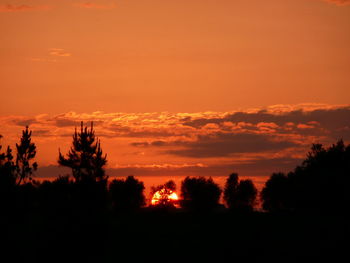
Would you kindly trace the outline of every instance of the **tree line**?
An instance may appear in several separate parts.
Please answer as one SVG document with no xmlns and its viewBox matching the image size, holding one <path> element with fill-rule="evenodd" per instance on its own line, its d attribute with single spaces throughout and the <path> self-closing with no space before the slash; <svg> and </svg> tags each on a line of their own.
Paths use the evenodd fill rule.
<svg viewBox="0 0 350 263">
<path fill-rule="evenodd" d="M 59 149 L 58 164 L 70 168 L 73 176 L 60 176 L 53 180 L 40 182 L 33 179 L 33 174 L 39 166 L 34 161 L 36 154 L 36 147 L 31 138 L 32 132 L 26 127 L 19 142 L 16 146 L 16 152 L 15 157 L 10 146 L 2 153 L 0 144 L 0 204 L 3 209 L 49 209 L 58 210 L 101 209 L 112 208 L 118 211 L 134 211 L 146 206 L 145 190 L 144 183 L 133 176 L 129 176 L 125 179 L 114 179 L 110 181 L 104 169 L 107 163 L 107 155 L 103 153 L 100 141 L 95 135 L 93 124 L 89 128 L 84 126 L 82 121 L 79 131 L 76 127 L 73 137 L 72 146 L 67 154 L 62 154 Z M 159 208 L 172 208 L 178 205 L 185 209 L 206 211 L 221 208 L 220 199 L 222 195 L 226 207 L 233 211 L 253 211 L 259 199 L 265 211 L 273 212 L 294 211 L 311 211 L 342 212 L 348 210 L 350 198 L 349 190 L 350 176 L 350 145 L 346 146 L 341 139 L 329 148 L 325 148 L 320 144 L 314 144 L 304 161 L 291 172 L 287 174 L 281 173 L 272 174 L 259 194 L 252 180 L 248 179 L 240 180 L 237 173 L 229 174 L 223 190 L 212 178 L 200 177 L 186 177 L 181 183 L 179 200 L 175 202 L 170 196 L 176 189 L 175 183 L 170 181 L 158 186 L 152 187 L 151 194 L 157 193 L 157 203 L 152 206 Z"/>
</svg>

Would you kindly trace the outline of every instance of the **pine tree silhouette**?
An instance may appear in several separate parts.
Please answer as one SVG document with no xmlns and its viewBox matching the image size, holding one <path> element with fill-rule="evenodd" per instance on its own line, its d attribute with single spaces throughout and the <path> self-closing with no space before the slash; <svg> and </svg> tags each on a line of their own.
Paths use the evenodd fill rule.
<svg viewBox="0 0 350 263">
<path fill-rule="evenodd" d="M 15 172 L 16 168 L 14 161 L 13 162 L 14 157 L 13 157 L 11 148 L 8 146 L 6 151 L 2 153 L 0 153 L 0 204 L 2 204 L 5 200 L 9 201 L 9 193 L 13 190 L 16 185 L 16 176 Z M 0 152 L 2 148 L 2 147 L 1 143 L 0 146 Z M 0 140 L 2 138 L 1 134 L 0 136 Z"/>
<path fill-rule="evenodd" d="M 73 176 L 76 181 L 92 180 L 95 181 L 106 181 L 108 177 L 105 174 L 104 166 L 106 165 L 107 161 L 107 154 L 103 155 L 99 140 L 95 136 L 95 132 L 93 129 L 93 122 L 91 122 L 91 127 L 89 131 L 87 127 L 83 128 L 83 122 L 81 122 L 81 129 L 79 133 L 76 128 L 73 137 L 73 145 L 67 155 L 67 158 L 64 157 L 59 150 L 59 158 L 58 162 L 60 165 L 68 167 L 72 169 Z"/>
<path fill-rule="evenodd" d="M 8 145 L 6 152 L 0 153 L 0 173 L 1 177 L 8 176 L 14 177 L 15 167 L 14 161 L 13 160 L 12 149 Z M 2 148 L 2 147 L 1 143 L 0 146 L 0 152 Z M 2 137 L 2 135 L 0 135 L 0 140 Z"/>
<path fill-rule="evenodd" d="M 16 144 L 17 155 L 16 158 L 16 168 L 17 180 L 18 180 L 17 184 L 19 185 L 23 182 L 25 183 L 27 179 L 32 180 L 32 177 L 33 171 L 37 170 L 38 165 L 35 161 L 33 164 L 30 164 L 31 160 L 35 158 L 36 154 L 36 148 L 35 144 L 31 142 L 31 138 L 32 132 L 31 130 L 30 132 L 28 126 L 26 126 L 26 129 L 22 131 L 22 136 L 20 142 L 20 144 Z"/>
</svg>

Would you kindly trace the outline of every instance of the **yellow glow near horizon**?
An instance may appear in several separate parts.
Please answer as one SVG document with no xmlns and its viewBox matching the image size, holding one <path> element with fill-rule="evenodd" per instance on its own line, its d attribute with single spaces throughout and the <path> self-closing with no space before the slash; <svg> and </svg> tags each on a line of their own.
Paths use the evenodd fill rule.
<svg viewBox="0 0 350 263">
<path fill-rule="evenodd" d="M 168 203 L 174 202 L 178 200 L 178 197 L 176 193 L 170 190 L 166 189 L 162 189 L 156 192 L 155 192 L 152 198 L 151 203 L 153 205 L 157 205 L 162 201 L 167 200 Z"/>
</svg>

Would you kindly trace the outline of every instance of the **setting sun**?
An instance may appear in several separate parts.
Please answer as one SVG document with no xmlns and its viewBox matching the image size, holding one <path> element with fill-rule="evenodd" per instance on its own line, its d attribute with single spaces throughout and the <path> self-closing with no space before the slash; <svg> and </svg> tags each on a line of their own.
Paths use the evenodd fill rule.
<svg viewBox="0 0 350 263">
<path fill-rule="evenodd" d="M 156 192 L 155 192 L 152 198 L 151 203 L 152 205 L 169 204 L 174 204 L 178 201 L 178 197 L 176 193 L 172 191 L 165 188 L 164 188 L 160 190 Z"/>
</svg>

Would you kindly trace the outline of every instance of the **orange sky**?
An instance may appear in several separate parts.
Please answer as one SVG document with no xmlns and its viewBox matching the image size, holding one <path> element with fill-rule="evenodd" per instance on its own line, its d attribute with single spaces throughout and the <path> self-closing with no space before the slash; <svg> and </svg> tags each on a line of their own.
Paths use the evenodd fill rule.
<svg viewBox="0 0 350 263">
<path fill-rule="evenodd" d="M 102 111 L 109 112 L 136 112 L 171 111 L 175 112 L 220 111 L 277 104 L 315 102 L 334 104 L 348 103 L 350 96 L 350 33 L 350 6 L 335 3 L 348 1 L 297 0 L 168 0 L 123 0 L 119 1 L 99 0 L 84 1 L 60 0 L 0 0 L 0 29 L 1 33 L 0 50 L 0 74 L 2 94 L 1 114 L 38 114 L 43 113 L 56 114 L 69 111 L 84 112 Z"/>
<path fill-rule="evenodd" d="M 332 143 L 339 137 L 349 141 L 350 116 L 350 1 L 294 0 L 122 0 L 118 1 L 100 0 L 83 1 L 61 0 L 0 0 L 0 79 L 1 83 L 0 132 L 3 136 L 2 144 L 14 147 L 24 126 L 29 124 L 38 147 L 37 158 L 41 167 L 51 169 L 49 165 L 56 165 L 58 148 L 66 152 L 71 142 L 71 135 L 80 121 L 95 121 L 97 134 L 102 139 L 102 147 L 108 154 L 110 173 L 125 175 L 131 174 L 155 176 L 164 175 L 201 175 L 226 176 L 233 170 L 247 176 L 268 176 L 272 171 L 289 170 L 299 163 L 312 142 Z"/>
</svg>

